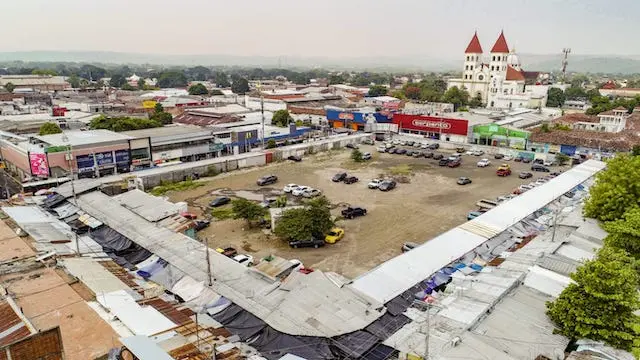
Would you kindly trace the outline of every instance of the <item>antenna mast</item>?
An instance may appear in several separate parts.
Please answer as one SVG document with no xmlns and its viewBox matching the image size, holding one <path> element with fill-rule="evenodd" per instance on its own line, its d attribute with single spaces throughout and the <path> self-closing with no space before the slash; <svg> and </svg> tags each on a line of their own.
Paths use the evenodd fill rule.
<svg viewBox="0 0 640 360">
<path fill-rule="evenodd" d="M 563 48 L 562 53 L 563 51 L 562 69 L 563 82 L 567 83 L 566 82 L 566 70 L 568 63 L 568 56 L 571 52 L 571 49 L 569 48 Z"/>
</svg>

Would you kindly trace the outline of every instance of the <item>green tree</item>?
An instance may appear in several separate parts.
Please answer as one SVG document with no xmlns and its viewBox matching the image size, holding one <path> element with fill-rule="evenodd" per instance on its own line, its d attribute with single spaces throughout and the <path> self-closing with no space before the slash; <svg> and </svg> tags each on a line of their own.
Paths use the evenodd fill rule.
<svg viewBox="0 0 640 360">
<path fill-rule="evenodd" d="M 137 86 L 139 90 L 144 90 L 146 86 L 146 82 L 145 82 L 144 78 L 140 78 L 137 83 Z"/>
<path fill-rule="evenodd" d="M 640 205 L 640 170 L 640 157 L 635 157 L 625 154 L 618 154 L 616 157 L 608 161 L 606 169 L 598 173 L 595 184 L 590 189 L 590 196 L 586 202 L 584 208 L 584 216 L 596 218 L 602 221 L 610 221 L 621 219 L 624 213 Z"/>
<path fill-rule="evenodd" d="M 481 94 L 479 93 L 477 93 L 469 102 L 469 107 L 474 108 L 478 108 L 483 107 L 483 103 Z"/>
<path fill-rule="evenodd" d="M 110 79 L 108 84 L 112 87 L 117 88 L 121 88 L 125 83 L 126 85 L 126 77 L 121 74 L 113 74 Z"/>
<path fill-rule="evenodd" d="M 247 79 L 242 77 L 236 77 L 231 85 L 231 89 L 233 93 L 242 95 L 250 91 L 249 85 Z"/>
<path fill-rule="evenodd" d="M 562 107 L 566 99 L 565 94 L 563 90 L 559 88 L 551 87 L 553 88 L 549 88 L 547 95 L 547 106 L 550 107 L 555 107 L 557 108 Z"/>
<path fill-rule="evenodd" d="M 633 156 L 637 156 L 640 155 L 640 145 L 634 145 L 632 149 L 632 154 Z"/>
<path fill-rule="evenodd" d="M 565 165 L 570 159 L 571 158 L 567 155 L 563 153 L 557 153 L 555 157 L 557 161 L 560 166 Z"/>
<path fill-rule="evenodd" d="M 203 84 L 199 83 L 198 83 L 189 87 L 188 92 L 191 95 L 206 95 L 209 93 L 207 89 Z"/>
<path fill-rule="evenodd" d="M 596 259 L 588 261 L 570 276 L 576 282 L 568 285 L 555 301 L 547 303 L 547 315 L 558 327 L 555 332 L 574 340 L 586 338 L 605 342 L 614 347 L 629 351 L 634 347 L 634 343 L 640 336 L 640 318 L 633 313 L 640 308 L 640 301 L 638 297 L 638 284 L 640 279 L 636 270 L 636 261 L 623 251 L 606 246 L 599 251 Z"/>
<path fill-rule="evenodd" d="M 160 73 L 157 84 L 160 88 L 165 88 L 186 87 L 187 85 L 187 78 L 185 74 L 181 71 L 177 70 L 172 70 L 166 71 Z"/>
<path fill-rule="evenodd" d="M 278 208 L 282 208 L 286 207 L 288 200 L 286 195 L 280 195 L 276 200 L 274 206 Z"/>
<path fill-rule="evenodd" d="M 8 92 L 13 93 L 14 90 L 16 86 L 11 82 L 9 82 L 5 84 L 4 87 Z"/>
<path fill-rule="evenodd" d="M 387 95 L 388 90 L 386 86 L 380 85 L 374 85 L 369 88 L 368 95 L 374 97 L 380 96 Z"/>
<path fill-rule="evenodd" d="M 289 110 L 282 109 L 284 110 L 278 110 L 273 113 L 272 120 L 272 125 L 278 126 L 281 127 L 287 127 L 293 120 L 288 111 Z"/>
<path fill-rule="evenodd" d="M 357 149 L 353 149 L 351 153 L 351 159 L 355 162 L 362 162 L 364 161 L 362 152 L 359 152 L 361 151 Z"/>
<path fill-rule="evenodd" d="M 217 87 L 222 88 L 227 88 L 231 86 L 231 83 L 230 83 L 226 74 L 222 72 L 217 72 L 213 74 L 213 79 Z"/>
<path fill-rule="evenodd" d="M 334 224 L 328 206 L 328 199 L 321 197 L 309 201 L 306 207 L 288 210 L 284 212 L 278 221 L 274 230 L 275 234 L 284 240 L 306 240 L 310 239 L 314 236 L 323 236 Z"/>
<path fill-rule="evenodd" d="M 548 123 L 543 123 L 540 128 L 540 131 L 543 133 L 549 133 L 551 130 Z"/>
<path fill-rule="evenodd" d="M 150 119 L 123 117 L 108 117 L 101 115 L 91 121 L 89 125 L 90 129 L 105 129 L 117 132 L 150 128 L 160 127 L 164 125 L 157 121 Z"/>
<path fill-rule="evenodd" d="M 209 95 L 214 96 L 224 95 L 225 94 L 221 91 L 217 89 L 212 89 L 209 93 Z"/>
<path fill-rule="evenodd" d="M 128 83 L 125 83 L 125 84 L 121 86 L 121 90 L 130 91 L 134 91 L 138 89 L 134 87 Z"/>
<path fill-rule="evenodd" d="M 46 122 L 41 126 L 39 130 L 39 134 L 40 136 L 45 135 L 62 133 L 62 130 L 58 124 L 51 122 Z"/>
<path fill-rule="evenodd" d="M 460 89 L 455 86 L 448 89 L 444 94 L 442 100 L 443 102 L 450 103 L 454 105 L 454 109 L 456 110 L 460 107 L 467 105 L 469 101 L 469 93 L 464 89 Z"/>
<path fill-rule="evenodd" d="M 164 112 L 164 109 L 162 104 L 158 102 L 154 105 L 154 111 L 155 113 L 159 113 Z"/>
<path fill-rule="evenodd" d="M 604 223 L 603 228 L 608 232 L 608 236 L 605 239 L 605 245 L 626 251 L 629 255 L 633 256 L 636 260 L 640 260 L 640 208 L 632 208 L 624 214 L 622 219 Z"/>
<path fill-rule="evenodd" d="M 245 219 L 250 227 L 251 227 L 253 221 L 257 220 L 263 217 L 266 213 L 266 209 L 262 207 L 258 204 L 252 201 L 243 198 L 239 198 L 232 201 L 232 208 L 235 219 Z"/>
<path fill-rule="evenodd" d="M 173 116 L 169 113 L 162 111 L 164 112 L 154 112 L 150 117 L 150 119 L 155 121 L 163 125 L 171 124 L 173 119 Z"/>
<path fill-rule="evenodd" d="M 420 99 L 422 90 L 417 86 L 406 86 L 404 89 L 404 93 L 407 99 L 417 100 Z"/>
<path fill-rule="evenodd" d="M 587 98 L 587 94 L 585 90 L 580 86 L 572 86 L 566 89 L 565 94 L 566 100 L 574 100 L 585 99 Z"/>
<path fill-rule="evenodd" d="M 33 75 L 41 75 L 56 76 L 58 75 L 56 71 L 52 69 L 35 69 L 30 73 Z"/>
<path fill-rule="evenodd" d="M 80 79 L 76 74 L 72 74 L 71 76 L 67 78 L 67 82 L 69 83 L 72 88 L 79 88 L 80 86 Z"/>
<path fill-rule="evenodd" d="M 266 144 L 266 148 L 269 149 L 275 148 L 276 146 L 276 141 L 273 139 L 269 139 Z"/>
</svg>

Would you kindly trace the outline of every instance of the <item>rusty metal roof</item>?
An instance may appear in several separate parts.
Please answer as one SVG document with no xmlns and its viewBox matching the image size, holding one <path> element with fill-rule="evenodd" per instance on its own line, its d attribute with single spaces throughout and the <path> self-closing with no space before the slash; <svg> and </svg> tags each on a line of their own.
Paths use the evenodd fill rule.
<svg viewBox="0 0 640 360">
<path fill-rule="evenodd" d="M 7 301 L 3 300 L 0 303 L 0 346 L 8 345 L 24 338 L 28 337 L 31 333 L 27 325 Z"/>
</svg>

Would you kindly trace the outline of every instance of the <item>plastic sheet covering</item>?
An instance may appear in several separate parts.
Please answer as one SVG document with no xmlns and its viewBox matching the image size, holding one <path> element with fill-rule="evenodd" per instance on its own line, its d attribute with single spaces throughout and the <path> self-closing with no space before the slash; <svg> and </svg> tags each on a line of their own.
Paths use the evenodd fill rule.
<svg viewBox="0 0 640 360">
<path fill-rule="evenodd" d="M 103 226 L 89 233 L 90 237 L 92 238 L 102 246 L 106 249 L 110 249 L 116 251 L 126 250 L 132 246 L 133 242 L 127 238 L 111 228 L 107 226 Z"/>
<path fill-rule="evenodd" d="M 226 325 L 226 323 L 231 322 L 233 318 L 237 316 L 240 312 L 245 311 L 241 307 L 235 304 L 232 304 L 232 305 L 226 308 L 226 309 L 219 313 L 213 316 L 214 319 L 224 325 Z"/>
<path fill-rule="evenodd" d="M 414 300 L 414 297 L 416 293 L 424 291 L 426 289 L 426 285 L 422 283 L 417 284 L 385 304 L 387 311 L 393 315 L 400 315 L 410 307 Z"/>
<path fill-rule="evenodd" d="M 63 196 L 58 194 L 54 194 L 46 198 L 42 203 L 43 206 L 50 209 L 59 205 L 66 201 L 66 198 Z"/>
<path fill-rule="evenodd" d="M 395 316 L 387 312 L 372 323 L 365 328 L 366 331 L 376 336 L 380 341 L 385 340 L 398 331 L 398 330 L 411 321 L 408 317 L 402 314 Z"/>
<path fill-rule="evenodd" d="M 222 297 L 214 291 L 208 288 L 204 288 L 200 295 L 195 298 L 191 300 L 186 302 L 185 305 L 190 308 L 197 309 L 197 311 L 202 312 L 206 311 L 210 307 L 214 307 L 214 304 Z"/>
<path fill-rule="evenodd" d="M 382 344 L 378 344 L 372 348 L 366 353 L 363 355 L 361 359 L 366 360 L 385 360 L 391 357 L 395 357 L 397 351 L 393 348 Z"/>
<path fill-rule="evenodd" d="M 224 325 L 226 329 L 230 331 L 233 335 L 238 335 L 243 342 L 257 334 L 266 327 L 266 323 L 242 308 L 235 304 L 233 304 L 221 312 L 213 316 L 214 319 Z"/>
<path fill-rule="evenodd" d="M 144 279 L 148 279 L 155 273 L 156 273 L 161 270 L 169 264 L 166 261 L 162 259 L 158 259 L 157 261 L 151 264 L 141 268 L 136 273 Z"/>
<path fill-rule="evenodd" d="M 186 302 L 188 302 L 196 298 L 203 292 L 204 288 L 204 281 L 197 281 L 189 276 L 185 276 L 177 282 L 171 289 L 171 292 L 179 296 Z"/>
<path fill-rule="evenodd" d="M 108 254 L 117 264 L 131 270 L 135 270 L 135 265 L 145 260 L 153 254 L 111 228 L 106 226 L 103 226 L 95 230 L 89 232 L 89 236 L 95 241 L 103 247 L 104 252 Z"/>
<path fill-rule="evenodd" d="M 228 307 L 232 305 L 231 301 L 221 296 L 218 300 L 213 303 L 207 305 L 207 309 L 206 312 L 210 315 L 214 315 L 222 311 Z"/>
<path fill-rule="evenodd" d="M 309 360 L 323 360 L 335 358 L 329 347 L 329 340 L 324 338 L 295 336 L 280 333 L 267 326 L 263 330 L 255 341 L 251 343 L 251 346 L 256 348 L 265 357 L 270 360 L 276 360 L 289 353 L 303 358 Z"/>
<path fill-rule="evenodd" d="M 333 349 L 335 349 L 334 354 L 336 354 L 340 357 L 360 358 L 378 343 L 379 339 L 374 335 L 365 331 L 360 330 L 352 333 L 342 335 L 335 337 L 331 343 Z"/>
<path fill-rule="evenodd" d="M 172 289 L 178 281 L 184 277 L 185 273 L 170 264 L 165 267 L 161 269 L 157 272 L 152 274 L 151 275 L 148 280 L 152 281 L 163 286 L 167 289 Z"/>
</svg>

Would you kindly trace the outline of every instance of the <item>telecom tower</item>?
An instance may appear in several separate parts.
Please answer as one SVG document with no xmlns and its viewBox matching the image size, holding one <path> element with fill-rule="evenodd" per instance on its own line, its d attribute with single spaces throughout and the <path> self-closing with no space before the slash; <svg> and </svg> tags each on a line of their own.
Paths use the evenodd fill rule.
<svg viewBox="0 0 640 360">
<path fill-rule="evenodd" d="M 563 55 L 562 68 L 563 82 L 566 82 L 566 70 L 568 63 L 568 56 L 571 52 L 571 49 L 569 48 L 563 48 L 562 53 L 563 51 L 564 57 Z"/>
</svg>

